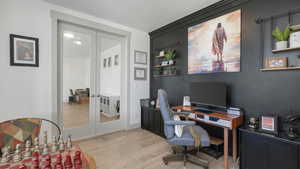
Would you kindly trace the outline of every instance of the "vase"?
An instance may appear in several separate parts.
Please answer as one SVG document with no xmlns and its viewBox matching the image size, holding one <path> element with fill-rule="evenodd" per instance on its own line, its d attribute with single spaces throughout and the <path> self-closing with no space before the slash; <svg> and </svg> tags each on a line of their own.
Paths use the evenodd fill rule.
<svg viewBox="0 0 300 169">
<path fill-rule="evenodd" d="M 280 42 L 276 42 L 276 50 L 280 50 L 285 49 L 287 48 L 288 42 L 286 41 L 278 41 Z"/>
<path fill-rule="evenodd" d="M 168 64 L 171 65 L 175 64 L 174 63 L 174 61 L 173 60 L 169 60 Z"/>
</svg>

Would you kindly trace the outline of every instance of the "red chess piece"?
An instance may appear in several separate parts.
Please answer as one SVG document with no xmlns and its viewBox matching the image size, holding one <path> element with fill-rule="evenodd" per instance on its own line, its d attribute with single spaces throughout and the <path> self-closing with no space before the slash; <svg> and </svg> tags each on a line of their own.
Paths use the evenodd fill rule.
<svg viewBox="0 0 300 169">
<path fill-rule="evenodd" d="M 49 155 L 48 154 L 45 158 L 45 165 L 43 169 L 52 169 L 51 164 L 51 156 Z"/>
<path fill-rule="evenodd" d="M 23 164 L 19 166 L 19 169 L 27 169 L 26 165 Z"/>
<path fill-rule="evenodd" d="M 35 152 L 34 151 L 32 160 L 33 162 L 33 169 L 40 169 L 39 166 L 39 153 Z"/>
<path fill-rule="evenodd" d="M 76 151 L 75 154 L 74 159 L 73 157 L 74 161 L 74 165 L 82 165 L 81 154 L 81 152 L 80 151 Z"/>
<path fill-rule="evenodd" d="M 60 154 L 58 154 L 56 158 L 56 164 L 62 164 L 62 155 Z"/>
<path fill-rule="evenodd" d="M 69 153 L 66 157 L 66 159 L 64 163 L 64 165 L 65 169 L 72 169 L 73 167 L 73 166 L 70 154 Z"/>
</svg>

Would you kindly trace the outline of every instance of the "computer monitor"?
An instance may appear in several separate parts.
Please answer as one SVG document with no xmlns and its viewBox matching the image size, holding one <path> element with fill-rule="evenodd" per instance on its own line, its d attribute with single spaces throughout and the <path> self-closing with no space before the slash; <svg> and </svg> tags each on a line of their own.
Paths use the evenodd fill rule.
<svg viewBox="0 0 300 169">
<path fill-rule="evenodd" d="M 218 107 L 226 107 L 227 105 L 227 86 L 225 83 L 215 82 L 200 82 L 196 83 L 191 83 L 190 86 L 190 98 L 192 103 L 200 105 Z"/>
</svg>

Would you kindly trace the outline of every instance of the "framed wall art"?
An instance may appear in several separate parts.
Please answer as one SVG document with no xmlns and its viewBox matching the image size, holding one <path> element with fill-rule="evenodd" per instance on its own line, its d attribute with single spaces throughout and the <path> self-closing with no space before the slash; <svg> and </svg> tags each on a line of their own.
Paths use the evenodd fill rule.
<svg viewBox="0 0 300 169">
<path fill-rule="evenodd" d="M 134 70 L 134 79 L 137 80 L 147 80 L 147 69 L 145 68 L 139 68 L 135 67 Z"/>
<path fill-rule="evenodd" d="M 139 51 L 135 50 L 134 54 L 134 58 L 135 64 L 142 64 L 146 65 L 147 63 L 147 52 Z"/>
<path fill-rule="evenodd" d="M 39 65 L 39 39 L 37 38 L 30 37 L 17 35 L 13 34 L 10 34 L 10 65 L 13 66 L 23 66 L 38 67 Z"/>
<path fill-rule="evenodd" d="M 260 116 L 260 118 L 259 123 L 260 123 L 259 127 L 260 131 L 266 133 L 276 135 L 278 134 L 278 116 L 274 115 L 266 114 L 264 114 Z"/>
</svg>

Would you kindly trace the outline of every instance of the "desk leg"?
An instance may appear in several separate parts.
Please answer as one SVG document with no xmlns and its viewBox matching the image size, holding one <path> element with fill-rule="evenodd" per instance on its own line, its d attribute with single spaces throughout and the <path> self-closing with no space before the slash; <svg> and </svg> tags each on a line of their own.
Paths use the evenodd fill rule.
<svg viewBox="0 0 300 169">
<path fill-rule="evenodd" d="M 236 129 L 232 129 L 233 141 L 233 160 L 236 161 L 237 157 L 237 129 L 235 128 Z"/>
<path fill-rule="evenodd" d="M 224 169 L 228 169 L 228 128 L 224 128 Z"/>
</svg>

